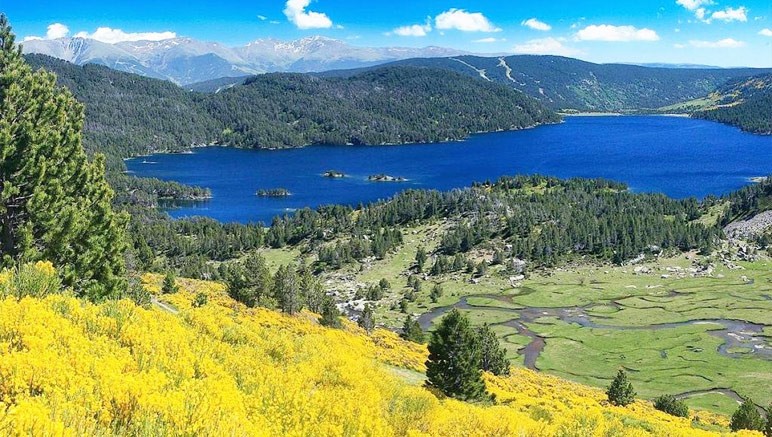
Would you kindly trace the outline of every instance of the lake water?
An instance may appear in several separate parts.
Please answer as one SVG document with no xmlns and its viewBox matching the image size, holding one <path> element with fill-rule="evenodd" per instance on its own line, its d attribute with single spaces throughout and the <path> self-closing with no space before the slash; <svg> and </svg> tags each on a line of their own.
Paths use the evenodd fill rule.
<svg viewBox="0 0 772 437">
<path fill-rule="evenodd" d="M 355 205 L 386 198 L 405 189 L 449 189 L 468 186 L 475 181 L 494 180 L 503 175 L 539 173 L 561 177 L 603 177 L 624 182 L 637 192 L 661 192 L 676 198 L 727 193 L 749 183 L 749 178 L 772 173 L 772 137 L 753 135 L 722 124 L 685 118 L 657 116 L 567 117 L 564 123 L 520 131 L 475 135 L 465 141 L 424 145 L 382 146 L 315 146 L 299 149 L 270 151 L 212 147 L 196 149 L 194 154 L 162 154 L 127 160 L 128 169 L 137 175 L 209 187 L 214 197 L 208 201 L 168 210 L 173 217 L 202 215 L 226 222 L 270 222 L 274 215 L 289 213 L 298 208 L 332 204 Z M 286 188 L 293 195 L 280 198 L 263 198 L 255 195 L 257 189 Z M 381 173 L 407 178 L 407 182 L 369 182 L 367 176 Z M 326 170 L 339 170 L 348 176 L 340 180 L 321 177 Z"/>
</svg>

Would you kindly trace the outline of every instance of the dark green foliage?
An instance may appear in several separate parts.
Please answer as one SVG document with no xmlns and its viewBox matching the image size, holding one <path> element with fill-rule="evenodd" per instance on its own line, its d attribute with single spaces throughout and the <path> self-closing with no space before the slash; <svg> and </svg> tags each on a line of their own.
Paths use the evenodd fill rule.
<svg viewBox="0 0 772 437">
<path fill-rule="evenodd" d="M 480 347 L 480 357 L 481 355 L 480 366 L 481 370 L 487 371 L 497 375 L 509 375 L 510 371 L 510 363 L 506 356 L 507 350 L 502 348 L 496 335 L 486 322 L 482 327 L 477 328 L 477 334 Z"/>
<path fill-rule="evenodd" d="M 408 310 L 409 300 L 405 298 L 404 298 L 400 300 L 399 305 L 400 312 L 405 313 L 407 313 Z"/>
<path fill-rule="evenodd" d="M 436 283 L 432 288 L 431 292 L 430 293 L 430 300 L 434 303 L 435 303 L 442 297 L 443 293 L 444 292 L 442 287 L 441 284 Z"/>
<path fill-rule="evenodd" d="M 301 282 L 297 272 L 290 266 L 285 265 L 280 267 L 274 276 L 273 285 L 273 290 L 274 296 L 278 304 L 280 310 L 288 314 L 293 314 L 300 311 L 303 305 L 303 298 L 301 290 Z"/>
<path fill-rule="evenodd" d="M 689 409 L 685 402 L 670 395 L 662 395 L 655 399 L 654 406 L 656 409 L 677 417 L 689 417 Z"/>
<path fill-rule="evenodd" d="M 432 142 L 463 138 L 473 132 L 515 129 L 540 123 L 557 121 L 558 117 L 530 98 L 505 86 L 472 79 L 460 74 L 415 67 L 382 67 L 347 78 L 322 78 L 298 74 L 266 74 L 247 79 L 243 85 L 206 96 L 203 102 L 206 111 L 214 117 L 224 129 L 219 138 L 223 143 L 245 147 L 287 147 L 311 144 L 367 144 Z M 500 110 L 500 108 L 514 108 L 518 110 Z"/>
<path fill-rule="evenodd" d="M 327 296 L 324 301 L 322 305 L 322 310 L 321 317 L 319 321 L 322 326 L 333 328 L 340 328 L 342 325 L 340 319 L 340 312 L 331 297 Z"/>
<path fill-rule="evenodd" d="M 81 133 L 84 121 L 82 105 L 75 100 L 69 91 L 57 87 L 55 75 L 44 71 L 33 72 L 20 53 L 6 17 L 0 14 L 0 168 L 0 250 L 3 265 L 8 266 L 21 262 L 45 259 L 53 262 L 66 286 L 73 287 L 77 293 L 95 300 L 120 296 L 126 289 L 124 253 L 126 249 L 125 228 L 127 217 L 113 212 L 111 205 L 113 194 L 104 178 L 104 156 L 98 155 L 89 163 L 81 142 Z"/>
<path fill-rule="evenodd" d="M 362 328 L 368 333 L 372 332 L 375 327 L 374 315 L 372 306 L 370 304 L 366 304 L 362 313 L 357 321 L 358 326 Z"/>
<path fill-rule="evenodd" d="M 765 423 L 764 432 L 765 437 L 772 437 L 772 403 L 770 403 L 766 410 L 766 419 Z"/>
<path fill-rule="evenodd" d="M 66 86 L 88 106 L 86 135 L 89 151 L 97 148 L 117 158 L 161 150 L 178 150 L 197 144 L 217 142 L 244 147 L 295 147 L 310 144 L 375 144 L 443 141 L 447 139 L 461 139 L 474 132 L 521 128 L 543 122 L 554 122 L 560 119 L 536 101 L 507 87 L 470 78 L 460 74 L 415 67 L 383 67 L 348 78 L 323 79 L 309 75 L 277 73 L 251 77 L 241 84 L 217 93 L 208 94 L 189 92 L 168 82 L 116 71 L 97 65 L 77 66 L 42 55 L 31 55 L 27 58 L 35 65 L 58 73 L 60 84 Z M 515 110 L 502 111 L 498 108 L 519 108 Z M 108 144 L 113 153 L 103 150 Z M 120 163 L 116 158 L 115 165 L 119 169 Z"/>
<path fill-rule="evenodd" d="M 634 402 L 636 394 L 633 388 L 632 383 L 628 380 L 626 372 L 622 369 L 620 369 L 608 388 L 606 392 L 609 401 L 612 405 L 621 406 L 625 406 Z"/>
<path fill-rule="evenodd" d="M 730 427 L 732 431 L 737 431 L 743 429 L 759 431 L 764 431 L 765 426 L 765 422 L 758 410 L 756 406 L 750 398 L 746 398 L 743 402 L 733 414 L 731 418 Z"/>
<path fill-rule="evenodd" d="M 208 295 L 202 292 L 200 292 L 196 294 L 192 303 L 192 306 L 196 308 L 201 307 L 207 304 L 208 302 Z"/>
<path fill-rule="evenodd" d="M 320 281 L 309 272 L 306 271 L 301 274 L 301 291 L 305 305 L 308 310 L 317 314 L 322 314 L 324 303 L 327 296 L 323 286 Z"/>
<path fill-rule="evenodd" d="M 382 278 L 379 282 L 378 286 L 379 286 L 381 290 L 385 292 L 386 291 L 390 289 L 391 289 L 391 285 L 389 281 L 385 278 Z"/>
<path fill-rule="evenodd" d="M 371 285 L 367 288 L 365 298 L 367 300 L 374 301 L 378 301 L 382 299 L 386 291 L 380 285 Z"/>
<path fill-rule="evenodd" d="M 416 253 L 415 259 L 418 272 L 420 272 L 423 270 L 425 263 L 427 259 L 427 255 L 425 250 L 423 246 L 419 246 Z"/>
<path fill-rule="evenodd" d="M 693 117 L 729 124 L 736 126 L 746 131 L 759 134 L 772 134 L 772 114 L 770 110 L 772 106 L 772 74 L 767 74 L 731 81 L 718 89 L 717 93 L 725 95 L 724 99 L 717 103 L 718 107 L 710 109 L 697 111 L 692 114 Z"/>
<path fill-rule="evenodd" d="M 744 68 L 728 69 L 656 68 L 618 64 L 597 64 L 559 56 L 517 55 L 502 58 L 512 70 L 511 78 L 507 76 L 507 70 L 498 64 L 502 61 L 497 57 L 462 56 L 457 58 L 475 67 L 471 68 L 452 58 L 412 59 L 396 62 L 389 65 L 406 65 L 449 70 L 479 78 L 478 69 L 484 69 L 489 80 L 515 88 L 556 110 L 569 109 L 584 111 L 638 111 L 657 108 L 703 97 L 732 78 L 747 77 L 771 70 Z"/>
<path fill-rule="evenodd" d="M 168 272 L 164 277 L 161 290 L 163 294 L 171 294 L 175 293 L 179 291 L 179 287 L 176 283 L 176 278 L 172 272 Z"/>
<path fill-rule="evenodd" d="M 413 318 L 412 315 L 407 315 L 400 335 L 403 339 L 417 343 L 423 343 L 425 340 L 425 336 L 423 331 L 420 326 L 418 320 Z"/>
<path fill-rule="evenodd" d="M 477 401 L 489 399 L 489 395 L 485 392 L 485 385 L 482 379 L 480 366 L 481 360 L 481 350 L 477 334 L 466 317 L 455 308 L 444 316 L 436 330 L 432 334 L 428 347 L 429 355 L 426 365 L 427 386 L 438 390 L 447 396 L 466 401 Z"/>
<path fill-rule="evenodd" d="M 251 307 L 261 306 L 272 308 L 275 304 L 274 295 L 274 280 L 263 257 L 259 253 L 253 252 L 248 255 L 241 261 L 222 265 L 220 274 L 226 283 L 228 292 L 233 299 Z"/>
</svg>

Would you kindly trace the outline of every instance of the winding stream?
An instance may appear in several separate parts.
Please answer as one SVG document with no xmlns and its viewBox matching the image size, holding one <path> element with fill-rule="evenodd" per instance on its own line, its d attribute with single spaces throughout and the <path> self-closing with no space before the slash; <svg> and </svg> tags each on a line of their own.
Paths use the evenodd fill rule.
<svg viewBox="0 0 772 437">
<path fill-rule="evenodd" d="M 531 369 L 537 369 L 536 363 L 548 339 L 531 330 L 527 325 L 545 317 L 556 318 L 566 323 L 579 325 L 584 328 L 616 330 L 651 330 L 670 329 L 685 326 L 704 324 L 714 324 L 723 326 L 723 329 L 709 330 L 710 334 L 723 340 L 717 351 L 727 357 L 737 358 L 748 355 L 729 351 L 735 348 L 747 349 L 749 353 L 772 361 L 772 349 L 762 337 L 764 325 L 740 320 L 726 319 L 698 319 L 679 322 L 655 324 L 644 326 L 623 326 L 609 325 L 593 321 L 587 313 L 587 309 L 595 305 L 564 307 L 529 307 L 517 309 L 468 304 L 468 295 L 460 299 L 456 304 L 435 308 L 419 317 L 418 321 L 423 330 L 429 330 L 434 320 L 442 316 L 453 308 L 465 310 L 485 310 L 511 313 L 514 317 L 510 320 L 497 324 L 515 329 L 518 333 L 531 339 L 527 345 L 519 349 L 517 353 L 524 356 L 524 365 Z M 503 296 L 493 295 L 477 295 L 480 297 L 501 300 Z M 593 316 L 597 319 L 602 319 L 602 316 Z M 618 304 L 608 303 L 617 307 Z"/>
</svg>

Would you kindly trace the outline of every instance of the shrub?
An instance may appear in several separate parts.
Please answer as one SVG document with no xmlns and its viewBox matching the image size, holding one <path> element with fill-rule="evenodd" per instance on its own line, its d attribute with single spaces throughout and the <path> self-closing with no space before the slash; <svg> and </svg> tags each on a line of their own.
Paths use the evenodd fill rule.
<svg viewBox="0 0 772 437">
<path fill-rule="evenodd" d="M 750 398 L 746 398 L 744 401 L 733 414 L 731 418 L 730 427 L 734 432 L 742 429 L 763 431 L 765 426 L 764 420 L 753 402 Z"/>
<path fill-rule="evenodd" d="M 676 398 L 672 395 L 663 395 L 655 399 L 654 406 L 656 409 L 677 417 L 689 417 L 689 410 L 687 405 L 683 401 Z"/>
</svg>

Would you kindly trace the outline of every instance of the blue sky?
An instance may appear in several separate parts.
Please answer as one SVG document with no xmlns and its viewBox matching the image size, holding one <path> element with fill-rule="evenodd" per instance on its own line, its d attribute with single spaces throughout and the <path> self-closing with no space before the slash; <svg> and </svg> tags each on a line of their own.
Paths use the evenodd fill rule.
<svg viewBox="0 0 772 437">
<path fill-rule="evenodd" d="M 322 35 L 347 41 L 352 45 L 421 47 L 432 45 L 461 49 L 479 53 L 525 53 L 566 55 L 595 62 L 647 62 L 692 63 L 725 66 L 772 67 L 772 0 L 645 0 L 610 2 L 606 1 L 430 0 L 257 0 L 253 1 L 141 0 L 126 2 L 83 0 L 76 1 L 0 0 L 0 10 L 6 13 L 20 38 L 50 38 L 80 34 L 111 42 L 137 38 L 158 39 L 175 35 L 239 46 L 259 38 L 294 39 L 312 35 Z"/>
</svg>

